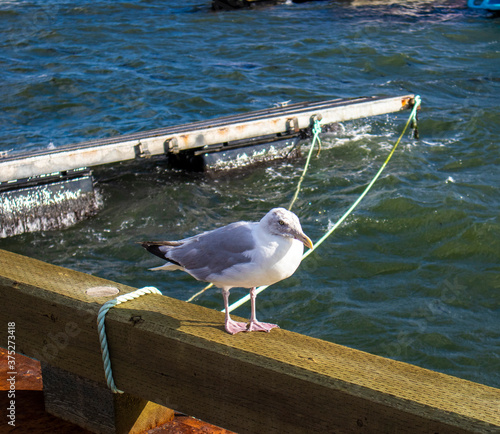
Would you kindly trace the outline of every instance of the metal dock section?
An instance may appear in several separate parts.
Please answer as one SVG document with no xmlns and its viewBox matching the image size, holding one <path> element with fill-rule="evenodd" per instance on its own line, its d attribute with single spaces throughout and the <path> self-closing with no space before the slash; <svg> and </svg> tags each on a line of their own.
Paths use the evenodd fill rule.
<svg viewBox="0 0 500 434">
<path fill-rule="evenodd" d="M 56 149 L 11 155 L 0 158 L 0 183 L 87 167 L 91 167 L 171 153 L 175 154 L 184 151 L 197 149 L 210 152 L 215 145 L 219 151 L 226 144 L 238 141 L 242 147 L 246 139 L 251 143 L 255 137 L 267 137 L 269 143 L 274 135 L 278 139 L 283 135 L 296 135 L 301 131 L 310 128 L 315 118 L 321 120 L 322 124 L 330 124 L 355 119 L 385 114 L 411 108 L 413 99 L 413 95 L 389 98 L 369 97 L 350 99 L 342 99 L 312 103 L 301 103 L 192 123 L 104 139 L 99 139 L 61 147 Z"/>
<path fill-rule="evenodd" d="M 300 103 L 144 132 L 90 141 L 64 146 L 54 149 L 0 156 L 0 238 L 36 231 L 58 229 L 72 225 L 97 213 L 102 204 L 100 196 L 94 188 L 92 170 L 98 166 L 127 162 L 139 162 L 146 159 L 167 161 L 170 166 L 189 170 L 218 172 L 292 156 L 298 153 L 300 140 L 310 137 L 311 128 L 317 119 L 325 126 L 349 120 L 385 114 L 411 108 L 414 100 L 413 94 L 399 97 L 385 98 L 377 97 L 369 98 L 343 99 L 312 103 Z"/>
</svg>

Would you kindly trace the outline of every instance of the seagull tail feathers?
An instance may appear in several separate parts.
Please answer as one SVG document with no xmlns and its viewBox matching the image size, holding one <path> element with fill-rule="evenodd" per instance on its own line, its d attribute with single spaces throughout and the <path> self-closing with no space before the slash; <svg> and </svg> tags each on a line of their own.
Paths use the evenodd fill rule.
<svg viewBox="0 0 500 434">
<path fill-rule="evenodd" d="M 139 242 L 147 251 L 159 257 L 164 260 L 168 261 L 169 263 L 162 266 L 153 268 L 152 270 L 163 269 L 176 269 L 180 266 L 182 268 L 181 264 L 167 257 L 167 254 L 170 249 L 183 244 L 177 241 L 148 241 L 146 242 Z"/>
</svg>

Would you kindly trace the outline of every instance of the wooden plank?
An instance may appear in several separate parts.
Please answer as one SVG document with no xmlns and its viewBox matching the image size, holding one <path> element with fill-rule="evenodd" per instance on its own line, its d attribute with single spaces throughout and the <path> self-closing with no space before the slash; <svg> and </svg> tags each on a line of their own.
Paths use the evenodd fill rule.
<svg viewBox="0 0 500 434">
<path fill-rule="evenodd" d="M 44 372 L 44 378 L 42 383 L 42 372 L 40 362 L 17 353 L 13 356 L 15 360 L 16 381 L 15 386 L 16 391 L 15 400 L 15 425 L 22 428 L 24 433 L 39 433 L 43 429 L 45 433 L 54 433 L 89 434 L 88 430 L 80 429 L 76 425 L 68 423 L 46 412 L 45 408 L 46 402 L 44 398 L 42 389 L 46 389 L 47 376 Z M 177 434 L 181 433 L 188 434 L 236 434 L 229 431 L 188 416 L 177 413 L 173 420 L 153 429 L 149 430 L 147 434 Z M 11 405 L 9 395 L 10 384 L 7 380 L 11 377 L 8 361 L 12 361 L 6 349 L 0 347 L 0 408 L 7 408 Z"/>
<path fill-rule="evenodd" d="M 139 156 L 163 155 L 167 152 L 179 152 L 239 140 L 287 132 L 290 128 L 291 118 L 295 121 L 294 125 L 301 130 L 310 127 L 312 117 L 317 116 L 322 117 L 324 123 L 332 123 L 395 112 L 411 107 L 412 94 L 399 97 L 383 98 L 361 98 L 350 100 L 337 100 L 314 103 L 295 104 L 281 108 L 276 108 L 194 123 L 176 127 L 155 130 L 148 132 L 66 146 L 55 150 L 33 153 L 29 155 L 11 156 L 0 159 L 0 182 L 8 181 L 85 167 L 90 167 L 135 159 Z"/>
<path fill-rule="evenodd" d="M 103 434 L 140 434 L 174 419 L 174 411 L 152 402 L 126 394 L 113 394 L 108 388 L 93 381 L 62 369 L 42 363 L 43 389 L 45 406 L 45 410 L 49 413 L 93 432 Z"/>
<path fill-rule="evenodd" d="M 497 432 L 500 428 L 500 390 L 280 329 L 267 334 L 249 333 L 232 336 L 224 332 L 222 313 L 160 295 L 148 295 L 111 309 L 106 320 L 112 362 L 117 386 L 131 395 L 155 402 L 240 433 L 367 432 L 438 432 L 442 433 Z M 115 286 L 123 293 L 134 290 L 129 287 L 0 250 L 0 296 L 4 304 L 0 313 L 1 325 L 15 320 L 17 351 L 102 384 L 104 378 L 95 321 L 98 309 L 107 299 L 88 297 L 85 291 L 93 286 Z M 1 327 L 0 344 L 7 341 L 7 327 Z"/>
</svg>

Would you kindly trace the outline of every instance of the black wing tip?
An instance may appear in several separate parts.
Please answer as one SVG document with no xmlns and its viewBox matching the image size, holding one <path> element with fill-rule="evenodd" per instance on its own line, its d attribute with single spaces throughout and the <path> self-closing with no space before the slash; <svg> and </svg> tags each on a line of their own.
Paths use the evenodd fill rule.
<svg viewBox="0 0 500 434">
<path fill-rule="evenodd" d="M 151 242 L 147 241 L 149 242 L 138 242 L 138 245 L 139 244 L 143 247 L 149 252 L 161 258 L 162 259 L 166 260 L 165 256 L 165 252 L 162 252 L 160 249 L 161 244 L 157 242 Z"/>
<path fill-rule="evenodd" d="M 137 243 L 143 246 L 147 251 L 168 262 L 181 266 L 178 262 L 166 257 L 166 252 L 160 249 L 161 246 L 169 246 L 173 247 L 183 244 L 179 242 L 150 241 L 145 242 L 139 242 Z"/>
</svg>

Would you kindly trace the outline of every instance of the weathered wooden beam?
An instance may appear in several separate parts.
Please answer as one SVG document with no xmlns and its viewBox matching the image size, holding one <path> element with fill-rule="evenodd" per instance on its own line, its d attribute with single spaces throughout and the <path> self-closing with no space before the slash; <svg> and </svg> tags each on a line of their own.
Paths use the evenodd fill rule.
<svg viewBox="0 0 500 434">
<path fill-rule="evenodd" d="M 108 388 L 96 382 L 67 371 L 42 362 L 42 373 L 45 410 L 51 414 L 96 433 L 103 434 L 139 434 L 170 421 L 174 418 L 174 411 L 158 404 L 125 393 L 121 394 L 115 394 Z"/>
<path fill-rule="evenodd" d="M 437 432 L 441 433 L 496 432 L 500 429 L 500 390 L 280 329 L 265 333 L 249 333 L 232 336 L 224 332 L 222 313 L 160 295 L 147 295 L 109 310 L 106 323 L 116 386 L 133 396 L 158 403 L 241 433 L 366 432 Z M 100 306 L 107 298 L 92 298 L 85 293 L 92 286 L 116 286 L 122 294 L 134 290 L 126 286 L 0 250 L 0 296 L 3 306 L 0 312 L 0 325 L 15 321 L 17 350 L 51 365 L 105 385 L 95 317 Z M 0 327 L 0 343 L 7 342 L 7 327 Z"/>
<path fill-rule="evenodd" d="M 299 103 L 280 108 L 263 110 L 156 130 L 100 140 L 96 140 L 65 146 L 55 150 L 35 152 L 28 155 L 13 155 L 0 159 L 0 182 L 26 178 L 85 167 L 89 167 L 131 160 L 140 157 L 159 155 L 169 152 L 175 153 L 191 149 L 200 149 L 211 145 L 281 133 L 290 131 L 291 126 L 298 131 L 310 127 L 314 116 L 321 118 L 323 123 L 332 123 L 395 112 L 411 108 L 413 95 L 387 98 L 359 98 L 347 100 L 336 100 L 313 103 Z"/>
</svg>

